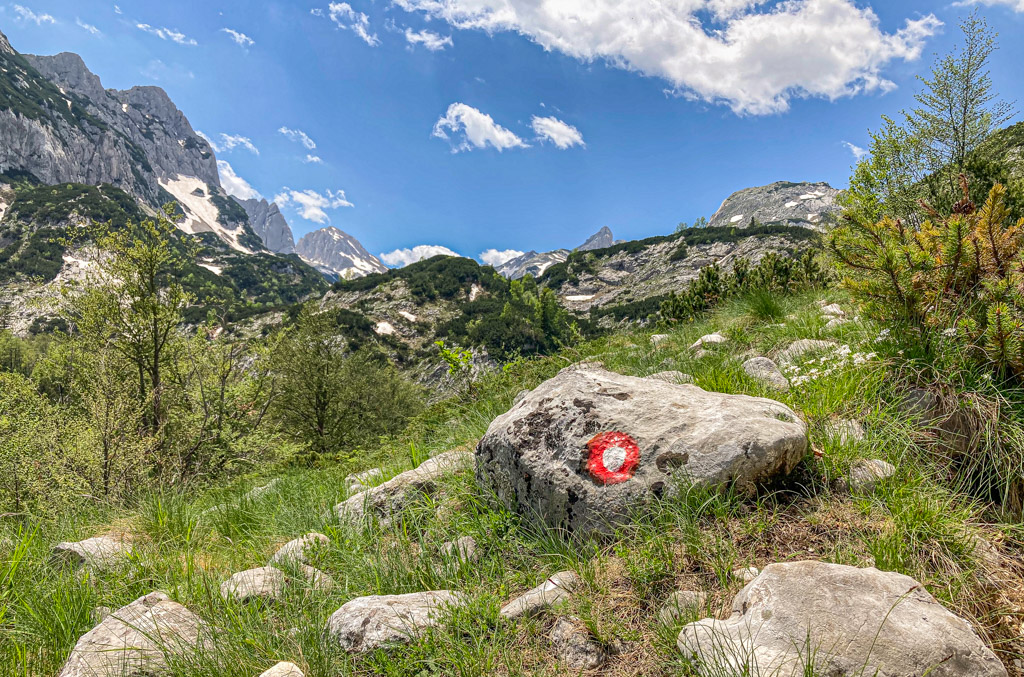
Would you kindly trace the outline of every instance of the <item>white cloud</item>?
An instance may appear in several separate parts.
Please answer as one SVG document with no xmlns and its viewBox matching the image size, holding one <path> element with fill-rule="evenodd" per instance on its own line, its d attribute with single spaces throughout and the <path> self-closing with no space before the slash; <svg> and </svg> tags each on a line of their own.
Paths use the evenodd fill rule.
<svg viewBox="0 0 1024 677">
<path fill-rule="evenodd" d="M 370 32 L 369 23 L 369 18 L 365 13 L 357 12 L 346 2 L 333 2 L 328 5 L 328 16 L 339 28 L 352 31 L 370 46 L 376 46 L 380 44 L 380 40 L 376 34 Z M 310 12 L 315 16 L 323 16 L 323 11 L 319 9 L 314 9 Z"/>
<path fill-rule="evenodd" d="M 311 164 L 323 164 L 323 160 L 318 156 L 311 154 L 307 154 L 303 162 Z"/>
<path fill-rule="evenodd" d="M 228 194 L 243 199 L 250 199 L 262 197 L 260 193 L 253 188 L 249 183 L 235 173 L 231 165 L 226 161 L 222 160 L 218 160 L 217 165 L 222 186 Z"/>
<path fill-rule="evenodd" d="M 860 161 L 864 156 L 868 154 L 867 150 L 852 143 L 847 141 L 843 141 L 842 144 L 851 152 L 855 159 L 855 160 Z"/>
<path fill-rule="evenodd" d="M 1024 0 L 962 0 L 964 1 L 954 3 L 954 5 L 961 6 L 966 6 L 978 4 L 982 4 L 988 6 L 1005 6 L 1010 8 L 1016 12 L 1024 12 Z"/>
<path fill-rule="evenodd" d="M 482 262 L 495 268 L 508 261 L 523 255 L 525 252 L 511 249 L 501 251 L 491 248 L 480 253 L 478 257 Z"/>
<path fill-rule="evenodd" d="M 45 23 L 51 24 L 55 24 L 56 20 L 52 15 L 45 13 L 37 13 L 27 7 L 15 3 L 12 7 L 17 16 L 18 20 L 35 23 L 37 25 L 41 25 Z"/>
<path fill-rule="evenodd" d="M 531 122 L 532 129 L 540 139 L 552 142 L 560 149 L 564 150 L 576 145 L 585 147 L 585 143 L 581 134 L 577 128 L 555 117 L 543 117 L 533 116 Z"/>
<path fill-rule="evenodd" d="M 904 27 L 891 34 L 881 31 L 876 13 L 852 0 L 784 0 L 778 3 L 764 3 L 759 0 L 648 0 L 642 3 L 604 0 L 570 3 L 559 0 L 393 0 L 406 11 L 420 11 L 460 29 L 519 32 L 548 50 L 556 50 L 583 61 L 605 60 L 608 64 L 667 80 L 672 92 L 695 99 L 726 104 L 740 114 L 767 114 L 785 111 L 794 97 L 820 97 L 831 99 L 872 91 L 886 91 L 896 86 L 882 75 L 882 69 L 895 59 L 911 60 L 919 58 L 925 42 L 942 24 L 933 14 L 906 21 Z"/>
<path fill-rule="evenodd" d="M 490 146 L 500 151 L 511 148 L 525 148 L 529 146 L 514 133 L 496 123 L 490 116 L 466 104 L 457 102 L 450 105 L 445 115 L 441 116 L 435 124 L 432 132 L 432 136 L 454 142 L 453 152 L 465 151 Z M 449 135 L 449 131 L 461 140 L 456 143 Z"/>
<path fill-rule="evenodd" d="M 95 26 L 84 22 L 80 18 L 76 18 L 76 25 L 90 33 L 92 35 L 97 36 L 102 35 L 102 31 Z"/>
<path fill-rule="evenodd" d="M 162 27 L 156 27 L 143 23 L 138 23 L 136 27 L 145 32 L 155 35 L 164 40 L 169 40 L 181 45 L 194 46 L 198 45 L 197 41 L 176 30 Z"/>
<path fill-rule="evenodd" d="M 343 207 L 354 207 L 353 203 L 348 201 L 343 190 L 333 191 L 327 190 L 323 194 L 311 189 L 301 190 L 293 190 L 286 187 L 272 199 L 280 206 L 292 206 L 302 218 L 321 224 L 328 223 L 330 219 L 325 210 Z"/>
<path fill-rule="evenodd" d="M 299 141 L 307 150 L 313 150 L 316 148 L 316 144 L 307 134 L 300 130 L 292 129 L 282 126 L 278 131 L 293 141 Z"/>
<path fill-rule="evenodd" d="M 416 262 L 439 255 L 460 257 L 461 255 L 444 246 L 436 245 L 418 245 L 412 248 L 400 248 L 388 253 L 381 253 L 378 258 L 386 265 L 392 267 L 403 267 Z"/>
<path fill-rule="evenodd" d="M 239 135 L 232 135 L 220 133 L 221 142 L 220 147 L 214 150 L 229 151 L 237 147 L 245 148 L 254 154 L 259 155 L 259 151 L 249 138 Z"/>
<path fill-rule="evenodd" d="M 120 7 L 119 6 L 115 4 L 114 6 L 114 10 L 115 14 L 119 14 L 119 15 L 123 13 Z"/>
<path fill-rule="evenodd" d="M 454 45 L 451 36 L 442 36 L 425 29 L 416 33 L 409 28 L 405 29 L 405 37 L 410 46 L 421 44 L 427 49 L 431 51 L 439 51 Z"/>
<path fill-rule="evenodd" d="M 254 44 L 254 40 L 245 34 L 229 28 L 221 28 L 220 31 L 228 34 L 235 43 L 243 48 L 251 46 Z"/>
</svg>

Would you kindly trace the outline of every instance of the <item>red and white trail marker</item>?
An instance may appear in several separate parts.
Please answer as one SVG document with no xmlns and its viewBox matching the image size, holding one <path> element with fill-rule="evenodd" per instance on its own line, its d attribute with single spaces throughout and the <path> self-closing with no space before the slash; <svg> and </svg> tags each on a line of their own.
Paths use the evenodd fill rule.
<svg viewBox="0 0 1024 677">
<path fill-rule="evenodd" d="M 631 479 L 639 463 L 640 453 L 637 443 L 627 434 L 620 432 L 613 431 L 598 434 L 588 442 L 589 455 L 587 467 L 592 477 L 599 482 L 606 485 L 620 483 Z"/>
</svg>

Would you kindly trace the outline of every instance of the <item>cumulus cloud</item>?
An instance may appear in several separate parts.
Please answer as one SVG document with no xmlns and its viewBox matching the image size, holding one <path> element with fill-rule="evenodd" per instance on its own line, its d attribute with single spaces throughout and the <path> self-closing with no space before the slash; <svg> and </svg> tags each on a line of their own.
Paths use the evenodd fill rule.
<svg viewBox="0 0 1024 677">
<path fill-rule="evenodd" d="M 313 150 L 316 148 L 316 144 L 307 134 L 300 130 L 296 129 L 291 129 L 283 126 L 277 130 L 291 140 L 299 142 L 308 150 Z"/>
<path fill-rule="evenodd" d="M 739 114 L 767 114 L 787 111 L 792 98 L 822 97 L 830 100 L 869 91 L 886 91 L 896 86 L 881 73 L 892 60 L 917 60 L 927 40 L 942 24 L 933 14 L 907 20 L 902 28 L 890 34 L 881 30 L 876 13 L 853 0 L 785 0 L 776 4 L 753 0 L 651 0 L 641 3 L 601 0 L 568 4 L 560 0 L 393 0 L 405 10 L 444 20 L 457 29 L 477 29 L 491 33 L 509 31 L 523 34 L 547 50 L 556 50 L 585 62 L 598 60 L 668 81 L 671 92 L 699 100 L 726 104 Z"/>
<path fill-rule="evenodd" d="M 450 105 L 445 115 L 441 116 L 435 124 L 432 132 L 432 136 L 450 141 L 453 145 L 453 152 L 465 151 L 490 146 L 500 151 L 511 148 L 525 148 L 529 146 L 513 132 L 497 124 L 490 116 L 466 104 L 457 102 Z"/>
<path fill-rule="evenodd" d="M 438 245 L 418 245 L 411 248 L 402 248 L 386 253 L 381 253 L 378 258 L 386 265 L 390 267 L 403 267 L 416 262 L 438 255 L 453 256 L 457 257 L 462 256 L 446 247 Z"/>
<path fill-rule="evenodd" d="M 254 40 L 245 34 L 226 27 L 219 30 L 227 34 L 228 34 L 233 41 L 238 45 L 244 48 L 254 45 Z"/>
<path fill-rule="evenodd" d="M 414 46 L 420 44 L 430 51 L 439 51 L 454 45 L 451 36 L 443 36 L 425 29 L 416 33 L 409 28 L 405 29 L 405 37 L 410 46 Z"/>
<path fill-rule="evenodd" d="M 852 154 L 857 161 L 861 160 L 864 156 L 868 154 L 867 150 L 852 143 L 847 141 L 843 141 L 842 143 Z"/>
<path fill-rule="evenodd" d="M 217 165 L 220 177 L 221 185 L 228 194 L 243 199 L 250 199 L 262 197 L 260 193 L 241 177 L 237 175 L 230 164 L 226 161 L 222 160 L 218 160 Z"/>
<path fill-rule="evenodd" d="M 355 11 L 348 2 L 331 2 L 327 9 L 329 18 L 341 29 L 350 30 L 370 46 L 376 46 L 380 44 L 380 40 L 375 33 L 371 33 L 369 25 L 369 17 L 364 13 Z M 323 10 L 315 8 L 310 11 L 313 16 L 323 16 Z"/>
<path fill-rule="evenodd" d="M 307 153 L 306 158 L 302 161 L 308 164 L 323 164 L 323 160 L 319 156 Z"/>
<path fill-rule="evenodd" d="M 221 142 L 219 147 L 214 147 L 215 151 L 219 150 L 230 151 L 237 147 L 241 147 L 259 156 L 259 150 L 252 142 L 250 138 L 239 135 L 232 135 L 220 133 Z"/>
<path fill-rule="evenodd" d="M 37 13 L 30 8 L 15 3 L 12 7 L 17 16 L 17 19 L 22 21 L 35 23 L 36 25 L 49 24 L 55 24 L 56 20 L 52 15 L 45 13 Z"/>
<path fill-rule="evenodd" d="M 143 23 L 139 23 L 135 26 L 141 30 L 156 36 L 164 40 L 169 40 L 181 45 L 194 46 L 198 45 L 197 41 L 176 30 L 162 27 L 156 27 Z"/>
<path fill-rule="evenodd" d="M 558 148 L 564 150 L 576 145 L 586 147 L 582 135 L 577 128 L 553 116 L 545 117 L 533 116 L 531 122 L 532 129 L 542 141 L 549 141 L 555 144 Z"/>
<path fill-rule="evenodd" d="M 325 210 L 355 206 L 346 198 L 344 190 L 333 191 L 329 189 L 322 193 L 311 189 L 301 190 L 295 190 L 284 187 L 280 193 L 274 196 L 273 201 L 281 207 L 290 206 L 294 208 L 302 218 L 321 224 L 327 223 L 331 220 Z"/>
<path fill-rule="evenodd" d="M 525 252 L 511 249 L 501 251 L 491 248 L 480 253 L 478 257 L 482 262 L 493 267 L 500 266 L 508 261 L 523 255 Z"/>
</svg>

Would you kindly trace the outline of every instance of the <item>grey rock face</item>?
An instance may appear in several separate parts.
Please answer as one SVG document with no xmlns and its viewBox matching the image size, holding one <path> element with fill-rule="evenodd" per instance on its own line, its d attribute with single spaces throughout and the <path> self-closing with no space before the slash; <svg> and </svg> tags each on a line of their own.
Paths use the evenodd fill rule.
<svg viewBox="0 0 1024 677">
<path fill-rule="evenodd" d="M 225 599 L 234 599 L 241 602 L 256 601 L 275 601 L 283 595 L 287 581 L 285 574 L 279 569 L 269 566 L 246 570 L 235 574 L 221 584 L 220 588 L 221 596 Z"/>
<path fill-rule="evenodd" d="M 500 615 L 505 618 L 511 620 L 535 614 L 543 610 L 561 603 L 568 599 L 575 590 L 580 586 L 582 581 L 574 571 L 561 571 L 548 578 L 541 584 L 516 598 L 501 608 Z"/>
<path fill-rule="evenodd" d="M 100 536 L 77 542 L 60 542 L 52 549 L 52 555 L 55 561 L 68 563 L 75 567 L 84 566 L 98 568 L 107 568 L 118 565 L 132 554 L 131 544 L 122 539 L 109 536 Z"/>
<path fill-rule="evenodd" d="M 772 388 L 783 391 L 787 391 L 791 388 L 789 382 L 775 363 L 767 357 L 756 357 L 750 359 L 743 363 L 743 369 L 748 375 Z"/>
<path fill-rule="evenodd" d="M 164 592 L 153 592 L 138 599 L 114 612 L 78 640 L 58 677 L 145 677 L 167 671 L 166 654 L 192 653 L 199 642 L 203 626 L 202 621 L 185 607 L 171 600 Z"/>
<path fill-rule="evenodd" d="M 290 662 L 282 661 L 262 673 L 259 677 L 304 677 L 304 674 L 298 666 Z"/>
<path fill-rule="evenodd" d="M 329 617 L 324 634 L 325 640 L 336 643 L 344 650 L 351 653 L 362 653 L 383 646 L 408 642 L 424 629 L 439 624 L 446 609 L 466 604 L 466 598 L 460 593 L 442 590 L 397 595 L 360 597 L 347 602 Z"/>
<path fill-rule="evenodd" d="M 732 226 L 741 228 L 749 225 L 752 219 L 761 224 L 783 224 L 816 227 L 839 209 L 835 199 L 841 191 L 832 188 L 826 183 L 803 183 L 777 182 L 764 186 L 744 189 L 729 195 L 707 224 L 712 227 Z"/>
<path fill-rule="evenodd" d="M 281 213 L 276 203 L 268 203 L 266 199 L 244 199 L 234 198 L 245 210 L 249 219 L 249 224 L 255 234 L 260 237 L 267 249 L 276 253 L 287 254 L 294 252 L 295 244 L 293 234 L 285 218 Z"/>
<path fill-rule="evenodd" d="M 484 492 L 493 492 L 508 508 L 548 526 L 576 532 L 608 532 L 632 513 L 643 509 L 655 496 L 675 490 L 675 477 L 709 485 L 736 484 L 745 490 L 780 473 L 788 473 L 807 452 L 806 426 L 788 407 L 772 400 L 707 392 L 693 385 L 677 385 L 616 374 L 598 369 L 563 371 L 539 386 L 514 408 L 495 419 L 476 448 L 476 477 Z"/>
<path fill-rule="evenodd" d="M 528 274 L 537 277 L 544 273 L 550 266 L 564 262 L 570 252 L 564 248 L 552 251 L 539 253 L 535 251 L 527 252 L 498 266 L 495 271 L 509 279 L 520 279 Z"/>
<path fill-rule="evenodd" d="M 402 473 L 382 484 L 355 495 L 335 506 L 334 510 L 339 519 L 358 521 L 372 515 L 386 522 L 420 494 L 433 490 L 439 480 L 445 476 L 470 467 L 473 457 L 472 452 L 455 450 L 443 453 L 429 459 L 416 468 Z"/>
<path fill-rule="evenodd" d="M 271 558 L 267 564 L 272 565 L 285 564 L 289 562 L 297 564 L 308 564 L 308 551 L 318 548 L 326 548 L 329 544 L 329 539 L 326 535 L 316 532 L 310 532 L 283 545 Z"/>
<path fill-rule="evenodd" d="M 567 667 L 573 670 L 592 670 L 600 667 L 607 661 L 607 653 L 593 638 L 579 619 L 568 617 L 562 617 L 557 619 L 551 631 L 549 638 L 553 648 L 560 661 Z"/>
<path fill-rule="evenodd" d="M 598 232 L 589 237 L 586 241 L 576 249 L 580 251 L 587 251 L 611 247 L 615 242 L 612 231 L 606 226 L 601 228 Z"/>
<path fill-rule="evenodd" d="M 361 277 L 371 273 L 382 273 L 388 270 L 376 257 L 371 254 L 352 236 L 332 226 L 307 233 L 295 244 L 294 251 L 305 261 L 329 278 L 350 278 Z"/>
<path fill-rule="evenodd" d="M 705 665 L 723 666 L 726 672 L 741 672 L 744 665 L 752 665 L 751 677 L 796 677 L 803 674 L 807 655 L 813 655 L 816 674 L 844 677 L 875 675 L 887 677 L 962 677 L 1005 677 L 1007 672 L 966 621 L 949 612 L 916 581 L 901 574 L 812 561 L 771 564 L 734 598 L 732 616 L 726 621 L 707 619 L 685 626 L 678 637 L 678 646 L 687 656 L 694 656 Z"/>
</svg>

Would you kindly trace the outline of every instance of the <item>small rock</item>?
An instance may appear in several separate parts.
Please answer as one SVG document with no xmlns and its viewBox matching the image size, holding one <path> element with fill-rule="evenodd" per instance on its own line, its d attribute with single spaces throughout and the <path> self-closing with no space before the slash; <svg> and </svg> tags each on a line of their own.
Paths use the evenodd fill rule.
<svg viewBox="0 0 1024 677">
<path fill-rule="evenodd" d="M 268 565 L 281 565 L 290 562 L 297 564 L 308 564 L 308 551 L 327 547 L 330 542 L 326 535 L 316 532 L 310 532 L 285 544 L 270 558 Z"/>
<path fill-rule="evenodd" d="M 168 671 L 167 655 L 190 655 L 194 653 L 203 629 L 203 622 L 185 607 L 173 601 L 164 592 L 152 592 L 115 611 L 79 639 L 72 650 L 58 677 L 142 677 Z"/>
<path fill-rule="evenodd" d="M 670 337 L 668 334 L 655 334 L 650 337 L 650 341 L 652 345 L 657 350 L 660 346 L 668 341 Z"/>
<path fill-rule="evenodd" d="M 844 317 L 834 317 L 828 321 L 825 326 L 825 330 L 832 330 L 850 321 Z"/>
<path fill-rule="evenodd" d="M 700 360 L 712 355 L 712 352 L 703 348 L 700 348 L 695 351 L 693 355 L 694 359 Z"/>
<path fill-rule="evenodd" d="M 868 459 L 856 462 L 851 468 L 848 479 L 844 478 L 838 482 L 840 490 L 852 493 L 869 493 L 873 491 L 879 482 L 888 478 L 895 474 L 895 467 L 887 462 L 879 459 Z"/>
<path fill-rule="evenodd" d="M 334 588 L 335 582 L 328 574 L 314 567 L 304 564 L 302 564 L 297 567 L 298 572 L 306 579 L 312 589 L 317 592 L 328 593 Z"/>
<path fill-rule="evenodd" d="M 225 599 L 234 599 L 241 602 L 247 602 L 252 600 L 275 601 L 283 595 L 286 582 L 286 575 L 280 570 L 273 567 L 260 567 L 236 573 L 220 585 L 221 596 Z"/>
<path fill-rule="evenodd" d="M 754 580 L 759 574 L 759 569 L 755 567 L 751 566 L 749 567 L 737 569 L 731 572 L 731 576 L 745 584 L 747 584 Z"/>
<path fill-rule="evenodd" d="M 456 540 L 443 543 L 441 547 L 441 553 L 446 557 L 464 562 L 476 562 L 478 559 L 476 540 L 471 536 L 465 536 Z"/>
<path fill-rule="evenodd" d="M 326 640 L 336 642 L 344 650 L 351 653 L 367 652 L 382 646 L 410 642 L 421 630 L 438 624 L 446 608 L 463 605 L 468 600 L 460 593 L 443 590 L 397 595 L 360 597 L 347 602 L 329 617 L 324 634 Z"/>
<path fill-rule="evenodd" d="M 372 468 L 361 472 L 348 475 L 345 479 L 345 483 L 349 493 L 355 493 L 366 490 L 372 486 L 373 482 L 383 477 L 383 470 L 380 468 Z"/>
<path fill-rule="evenodd" d="M 262 673 L 259 677 L 305 677 L 303 672 L 292 662 L 282 661 Z"/>
<path fill-rule="evenodd" d="M 838 345 L 832 341 L 809 339 L 801 339 L 794 342 L 789 346 L 778 354 L 778 362 L 783 364 L 790 363 L 807 353 L 818 352 L 835 348 Z"/>
<path fill-rule="evenodd" d="M 717 345 L 727 343 L 729 339 L 723 335 L 717 332 L 703 336 L 690 346 L 689 350 L 698 350 L 713 345 Z"/>
<path fill-rule="evenodd" d="M 577 589 L 581 583 L 579 576 L 573 571 L 562 571 L 551 576 L 540 585 L 519 596 L 501 608 L 500 615 L 505 618 L 511 620 L 531 615 L 567 600 L 573 591 Z"/>
<path fill-rule="evenodd" d="M 112 536 L 100 536 L 76 542 L 59 542 L 52 550 L 53 559 L 57 562 L 70 564 L 76 568 L 84 566 L 102 569 L 113 567 L 129 557 L 132 553 L 132 547 L 126 540 Z"/>
<path fill-rule="evenodd" d="M 557 619 L 550 633 L 549 639 L 560 661 L 572 670 L 593 670 L 603 665 L 607 659 L 607 655 L 603 648 L 595 642 L 580 620 L 569 617 L 562 617 Z"/>
<path fill-rule="evenodd" d="M 822 307 L 821 312 L 822 315 L 834 317 L 845 317 L 846 314 L 841 308 L 838 304 L 830 304 Z"/>
<path fill-rule="evenodd" d="M 670 626 L 679 620 L 686 611 L 703 609 L 707 601 L 706 593 L 699 591 L 684 591 L 674 591 L 668 598 L 658 614 L 658 619 L 663 625 Z"/>
<path fill-rule="evenodd" d="M 825 428 L 825 432 L 828 436 L 833 438 L 841 444 L 848 444 L 861 441 L 864 439 L 865 432 L 862 424 L 856 420 L 844 419 L 837 419 L 826 423 Z"/>
<path fill-rule="evenodd" d="M 661 371 L 646 377 L 646 378 L 676 384 L 691 384 L 695 381 L 691 375 L 677 371 Z"/>
<path fill-rule="evenodd" d="M 772 388 L 783 391 L 787 391 L 791 388 L 789 382 L 775 363 L 767 357 L 755 357 L 743 363 L 743 369 L 748 375 L 757 380 Z"/>
</svg>

